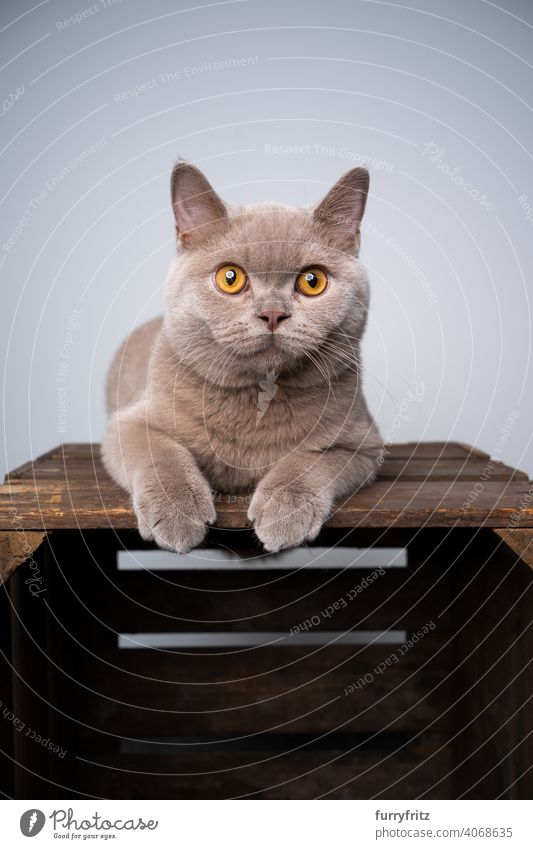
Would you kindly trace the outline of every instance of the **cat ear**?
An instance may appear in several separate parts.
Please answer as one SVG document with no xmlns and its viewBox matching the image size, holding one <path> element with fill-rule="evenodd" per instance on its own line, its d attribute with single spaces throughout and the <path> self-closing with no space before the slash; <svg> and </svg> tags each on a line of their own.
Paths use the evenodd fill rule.
<svg viewBox="0 0 533 849">
<path fill-rule="evenodd" d="M 359 167 L 351 170 L 341 177 L 315 209 L 313 215 L 314 219 L 338 244 L 344 250 L 358 250 L 360 239 L 360 224 L 364 213 L 369 185 L 369 174 L 366 168 Z"/>
<path fill-rule="evenodd" d="M 176 225 L 176 234 L 185 248 L 192 248 L 200 241 L 204 239 L 216 228 L 224 224 L 227 219 L 227 211 L 225 205 L 199 169 L 180 159 L 176 164 L 171 175 L 171 197 Z"/>
</svg>

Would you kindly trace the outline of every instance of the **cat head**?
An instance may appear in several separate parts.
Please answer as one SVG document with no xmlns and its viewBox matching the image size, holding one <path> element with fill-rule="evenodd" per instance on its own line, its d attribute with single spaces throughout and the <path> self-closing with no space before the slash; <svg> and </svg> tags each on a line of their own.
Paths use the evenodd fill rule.
<svg viewBox="0 0 533 849">
<path fill-rule="evenodd" d="M 345 174 L 313 210 L 267 204 L 233 209 L 224 203 L 198 169 L 180 160 L 172 172 L 171 193 L 179 252 L 167 280 L 165 323 L 166 336 L 176 353 L 206 378 L 211 373 L 214 381 L 230 384 L 274 370 L 277 374 L 301 372 L 306 369 L 322 373 L 317 364 L 327 358 L 332 372 L 341 370 L 350 346 L 356 349 L 366 322 L 369 294 L 366 274 L 359 260 L 360 228 L 370 180 L 366 169 L 356 167 Z"/>
</svg>

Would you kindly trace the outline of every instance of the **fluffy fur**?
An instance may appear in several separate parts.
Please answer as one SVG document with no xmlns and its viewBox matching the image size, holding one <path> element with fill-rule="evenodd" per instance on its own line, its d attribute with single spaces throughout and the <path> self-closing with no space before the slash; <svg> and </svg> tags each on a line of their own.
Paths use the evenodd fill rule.
<svg viewBox="0 0 533 849">
<path fill-rule="evenodd" d="M 314 211 L 268 204 L 232 209 L 224 204 L 198 169 L 179 161 L 172 175 L 172 197 L 179 251 L 167 278 L 165 315 L 140 327 L 124 342 L 111 365 L 107 386 L 107 402 L 110 418 L 103 444 L 103 460 L 113 478 L 131 493 L 141 535 L 163 547 L 183 552 L 203 542 L 207 524 L 217 520 L 212 490 L 253 492 L 248 514 L 265 549 L 275 551 L 315 539 L 335 501 L 373 480 L 382 441 L 364 402 L 359 348 L 367 317 L 369 294 L 367 275 L 358 257 L 361 222 L 368 188 L 368 172 L 354 168 L 334 186 Z M 214 285 L 214 272 L 225 263 L 239 264 L 248 274 L 248 287 L 239 294 L 223 294 Z M 307 298 L 294 287 L 298 272 L 312 265 L 327 270 L 329 284 L 323 294 Z M 259 314 L 277 309 L 288 316 L 272 332 Z"/>
</svg>

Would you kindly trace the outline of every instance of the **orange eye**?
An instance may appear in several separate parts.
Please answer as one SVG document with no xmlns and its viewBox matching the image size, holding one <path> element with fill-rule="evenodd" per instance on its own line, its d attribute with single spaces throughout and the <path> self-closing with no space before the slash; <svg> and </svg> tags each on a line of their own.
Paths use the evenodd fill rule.
<svg viewBox="0 0 533 849">
<path fill-rule="evenodd" d="M 328 280 L 326 272 L 320 268 L 314 267 L 310 267 L 299 274 L 296 280 L 297 289 L 303 294 L 307 296 L 315 296 L 321 294 L 326 288 Z"/>
<path fill-rule="evenodd" d="M 246 285 L 248 280 L 247 276 L 243 269 L 236 265 L 224 265 L 217 270 L 215 274 L 215 282 L 219 290 L 228 294 L 236 294 L 242 291 Z"/>
</svg>

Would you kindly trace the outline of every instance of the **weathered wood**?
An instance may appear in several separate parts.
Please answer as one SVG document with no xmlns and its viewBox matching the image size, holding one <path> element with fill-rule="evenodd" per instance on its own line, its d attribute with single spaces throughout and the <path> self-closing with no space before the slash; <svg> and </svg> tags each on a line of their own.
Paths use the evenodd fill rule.
<svg viewBox="0 0 533 849">
<path fill-rule="evenodd" d="M 423 481 L 427 480 L 450 481 L 479 481 L 482 475 L 487 473 L 487 460 L 475 458 L 449 458 L 436 459 L 425 458 L 421 459 L 388 459 L 378 471 L 378 480 L 396 481 L 400 480 Z M 507 466 L 502 463 L 495 462 L 490 467 L 490 481 L 523 480 L 529 479 L 525 473 Z"/>
<path fill-rule="evenodd" d="M 527 479 L 527 475 L 500 462 L 491 461 L 489 466 L 489 458 L 467 455 L 460 456 L 426 457 L 417 455 L 410 457 L 395 453 L 386 457 L 384 463 L 378 467 L 378 480 L 410 480 L 414 481 L 433 480 L 479 480 L 482 474 L 488 474 L 491 480 Z M 7 474 L 6 481 L 77 480 L 91 480 L 102 479 L 102 483 L 107 483 L 95 445 L 95 455 L 88 456 L 84 454 L 71 456 L 57 457 L 50 453 Z"/>
<path fill-rule="evenodd" d="M 377 483 L 338 503 L 327 525 L 332 528 L 388 527 L 506 527 L 519 508 L 522 528 L 533 527 L 533 510 L 526 475 L 492 460 L 482 453 L 457 444 L 423 443 L 389 446 Z M 110 480 L 102 466 L 97 445 L 66 445 L 11 473 L 0 491 L 0 530 L 12 530 L 13 506 L 26 533 L 37 529 L 100 528 L 112 527 L 119 529 L 136 528 L 136 520 L 128 496 Z M 217 497 L 217 527 L 232 529 L 246 529 L 252 527 L 246 516 L 250 495 L 224 496 Z"/>
<path fill-rule="evenodd" d="M 393 443 L 387 446 L 384 452 L 386 457 L 397 458 L 420 458 L 424 457 L 437 458 L 464 458 L 470 456 L 484 457 L 488 459 L 489 455 L 471 446 L 456 442 L 447 442 L 425 441 L 423 442 Z M 42 456 L 44 460 L 49 457 L 60 460 L 74 458 L 94 459 L 100 457 L 100 445 L 96 443 L 85 443 L 65 443 L 56 447 Z"/>
<path fill-rule="evenodd" d="M 505 529 L 495 529 L 494 533 L 526 564 L 533 570 L 533 530 L 521 528 L 507 528 Z"/>
<path fill-rule="evenodd" d="M 479 496 L 470 507 L 465 507 L 472 492 L 472 481 L 421 481 L 379 482 L 338 504 L 326 526 L 342 528 L 367 527 L 505 527 L 512 519 L 529 490 L 528 481 L 516 480 L 487 483 Z M 15 501 L 25 528 L 54 530 L 78 527 L 85 529 L 109 528 L 126 529 L 136 527 L 136 519 L 127 495 L 109 481 L 100 481 L 93 486 L 87 481 L 41 481 L 38 489 L 33 482 L 16 482 L 0 487 L 0 529 L 9 527 L 8 507 Z M 247 515 L 248 496 L 235 496 L 221 496 L 216 499 L 217 526 L 231 529 L 251 528 Z M 527 506 L 522 513 L 522 527 L 533 527 L 533 507 Z"/>
<path fill-rule="evenodd" d="M 13 530 L 0 531 L 0 585 L 6 581 L 15 569 L 27 560 L 31 558 L 43 542 L 47 535 L 45 531 L 32 531 L 18 530 Z"/>
</svg>

